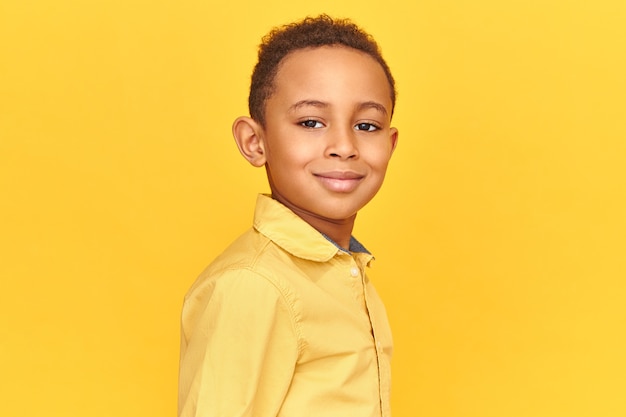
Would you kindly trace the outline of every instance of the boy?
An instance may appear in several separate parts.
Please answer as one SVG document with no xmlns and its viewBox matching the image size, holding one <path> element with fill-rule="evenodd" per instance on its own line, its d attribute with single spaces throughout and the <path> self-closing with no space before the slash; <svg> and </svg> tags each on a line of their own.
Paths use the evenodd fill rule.
<svg viewBox="0 0 626 417">
<path fill-rule="evenodd" d="M 183 310 L 179 394 L 179 416 L 324 417 L 358 417 L 389 416 L 389 400 L 391 337 L 384 307 L 363 271 L 373 256 L 351 235 L 357 211 L 372 199 L 382 184 L 387 165 L 397 142 L 397 130 L 389 126 L 395 103 L 395 82 L 373 39 L 354 24 L 323 15 L 276 29 L 264 38 L 252 77 L 249 101 L 250 117 L 241 117 L 234 121 L 233 132 L 240 153 L 255 167 L 265 167 L 272 195 L 258 195 L 253 228 L 240 237 L 201 274 L 186 296 Z"/>
</svg>

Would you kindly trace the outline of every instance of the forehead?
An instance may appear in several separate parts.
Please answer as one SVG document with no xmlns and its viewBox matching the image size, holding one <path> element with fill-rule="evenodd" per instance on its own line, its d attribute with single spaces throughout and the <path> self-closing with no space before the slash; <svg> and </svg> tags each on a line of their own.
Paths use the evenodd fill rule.
<svg viewBox="0 0 626 417">
<path fill-rule="evenodd" d="M 382 66 L 372 57 L 366 53 L 349 47 L 332 45 L 319 47 L 300 49 L 290 53 L 284 58 L 279 67 L 273 82 L 273 95 L 269 98 L 292 100 L 307 98 L 318 98 L 341 101 L 345 99 L 368 101 L 376 100 L 383 103 L 391 113 L 391 87 Z"/>
</svg>

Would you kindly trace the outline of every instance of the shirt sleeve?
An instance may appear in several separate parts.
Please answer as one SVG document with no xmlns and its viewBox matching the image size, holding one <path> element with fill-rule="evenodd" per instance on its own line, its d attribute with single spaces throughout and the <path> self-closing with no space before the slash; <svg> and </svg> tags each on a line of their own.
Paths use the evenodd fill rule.
<svg viewBox="0 0 626 417">
<path fill-rule="evenodd" d="M 254 272 L 245 269 L 228 272 L 190 293 L 186 300 L 183 312 L 179 390 L 179 417 L 275 417 L 278 413 L 291 382 L 298 354 L 298 341 L 292 307 L 274 284 Z"/>
</svg>

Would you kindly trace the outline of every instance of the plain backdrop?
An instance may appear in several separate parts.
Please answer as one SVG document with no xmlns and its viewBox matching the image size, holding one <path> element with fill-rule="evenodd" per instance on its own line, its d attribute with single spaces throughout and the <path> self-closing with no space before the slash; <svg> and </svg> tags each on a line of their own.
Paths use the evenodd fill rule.
<svg viewBox="0 0 626 417">
<path fill-rule="evenodd" d="M 201 270 L 235 237 L 250 226 L 256 193 L 268 191 L 263 170 L 250 167 L 238 153 L 229 131 L 234 118 L 247 113 L 247 90 L 259 40 L 271 27 L 320 12 L 353 19 L 376 37 L 397 80 L 399 93 L 394 125 L 400 129 L 400 141 L 381 193 L 359 214 L 355 235 L 377 256 L 370 275 L 386 303 L 395 339 L 392 404 L 395 417 L 624 417 L 626 411 L 626 4 L 623 0 L 419 0 L 415 1 L 321 0 L 311 3 L 289 1 L 1 0 L 0 17 L 0 415 L 13 417 L 124 416 L 173 417 L 176 407 L 180 307 L 184 293 Z"/>
</svg>

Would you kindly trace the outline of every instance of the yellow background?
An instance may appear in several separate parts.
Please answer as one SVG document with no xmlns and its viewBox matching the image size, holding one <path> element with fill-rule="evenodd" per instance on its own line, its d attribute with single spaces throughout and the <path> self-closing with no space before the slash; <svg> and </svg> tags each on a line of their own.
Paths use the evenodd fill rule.
<svg viewBox="0 0 626 417">
<path fill-rule="evenodd" d="M 229 133 L 232 119 L 245 113 L 248 83 L 260 37 L 273 26 L 319 12 L 351 17 L 378 39 L 398 82 L 399 98 L 394 124 L 400 129 L 400 142 L 382 192 L 360 215 L 355 233 L 378 258 L 370 273 L 386 303 L 395 337 L 393 407 L 395 416 L 462 417 L 625 416 L 626 410 L 626 1 L 494 0 L 423 1 L 321 0 L 305 5 L 293 1 L 1 0 L 0 13 L 0 416 L 171 416 L 175 414 L 180 310 L 183 294 L 203 267 L 250 224 L 256 193 L 267 191 L 263 171 L 248 166 L 238 153 Z"/>
</svg>

